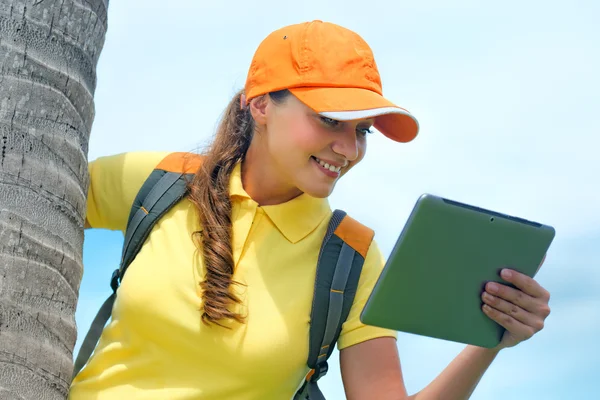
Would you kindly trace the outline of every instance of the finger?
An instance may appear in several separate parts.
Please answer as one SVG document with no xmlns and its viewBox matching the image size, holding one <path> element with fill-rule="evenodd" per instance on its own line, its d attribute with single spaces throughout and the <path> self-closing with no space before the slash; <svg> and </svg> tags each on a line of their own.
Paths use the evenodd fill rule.
<svg viewBox="0 0 600 400">
<path fill-rule="evenodd" d="M 540 308 L 540 304 L 542 301 L 533 297 L 518 289 L 494 282 L 490 282 L 486 284 L 485 291 L 494 296 L 505 300 L 530 312 L 534 312 Z"/>
<path fill-rule="evenodd" d="M 496 309 L 492 307 L 485 303 L 482 308 L 485 314 L 504 328 L 517 338 L 521 340 L 526 340 L 532 337 L 536 332 L 534 328 L 524 324 L 513 317 Z"/>
<path fill-rule="evenodd" d="M 514 270 L 508 269 L 503 269 L 501 272 L 501 277 L 507 281 L 513 284 L 522 291 L 529 295 L 533 297 L 539 298 L 543 300 L 548 301 L 550 296 L 547 290 L 542 287 L 536 280 L 526 275 Z"/>
<path fill-rule="evenodd" d="M 536 332 L 542 330 L 544 326 L 544 319 L 545 317 L 531 313 L 516 305 L 508 302 L 498 297 L 493 296 L 486 292 L 484 292 L 482 296 L 484 303 L 503 313 L 511 316 L 518 321 L 525 325 L 533 328 Z"/>
</svg>

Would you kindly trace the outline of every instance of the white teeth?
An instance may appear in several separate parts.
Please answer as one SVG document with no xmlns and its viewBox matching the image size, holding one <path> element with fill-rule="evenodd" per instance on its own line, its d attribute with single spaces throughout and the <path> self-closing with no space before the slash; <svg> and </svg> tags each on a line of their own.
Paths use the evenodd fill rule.
<svg viewBox="0 0 600 400">
<path fill-rule="evenodd" d="M 341 171 L 341 167 L 336 167 L 327 163 L 322 161 L 316 157 L 314 157 L 316 161 L 326 169 L 327 169 L 333 172 L 339 172 Z"/>
</svg>

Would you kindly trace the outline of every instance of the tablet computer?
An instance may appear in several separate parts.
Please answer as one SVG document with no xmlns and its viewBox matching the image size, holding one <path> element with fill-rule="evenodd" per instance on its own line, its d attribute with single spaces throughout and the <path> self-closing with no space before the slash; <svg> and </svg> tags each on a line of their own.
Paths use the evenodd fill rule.
<svg viewBox="0 0 600 400">
<path fill-rule="evenodd" d="M 556 234 L 553 227 L 428 194 L 424 194 L 417 201 L 361 314 L 361 321 L 366 324 L 404 332 L 489 348 L 498 345 L 505 329 L 483 313 L 481 295 L 487 282 L 492 281 L 509 284 L 498 275 L 504 266 L 534 277 Z"/>
</svg>

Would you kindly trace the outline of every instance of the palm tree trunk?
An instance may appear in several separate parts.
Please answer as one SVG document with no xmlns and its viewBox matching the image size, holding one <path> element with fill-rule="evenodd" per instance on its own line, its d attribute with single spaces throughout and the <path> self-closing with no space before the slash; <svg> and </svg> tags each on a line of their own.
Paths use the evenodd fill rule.
<svg viewBox="0 0 600 400">
<path fill-rule="evenodd" d="M 0 0 L 0 399 L 65 399 L 70 385 L 72 369 L 72 354 L 76 339 L 75 311 L 82 272 L 83 225 L 88 183 L 87 161 L 88 141 L 94 117 L 94 93 L 96 85 L 96 65 L 104 43 L 106 29 L 108 0 Z"/>
</svg>

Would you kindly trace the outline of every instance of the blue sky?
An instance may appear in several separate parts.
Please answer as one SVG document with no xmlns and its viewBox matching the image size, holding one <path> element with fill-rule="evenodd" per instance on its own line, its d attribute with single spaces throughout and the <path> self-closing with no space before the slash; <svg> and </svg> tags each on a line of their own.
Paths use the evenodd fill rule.
<svg viewBox="0 0 600 400">
<path fill-rule="evenodd" d="M 600 106 L 600 27 L 597 23 L 600 6 L 592 1 L 553 2 L 411 1 L 307 1 L 292 5 L 288 2 L 222 2 L 174 1 L 131 0 L 110 3 L 108 37 L 97 69 L 96 116 L 90 140 L 89 159 L 125 151 L 144 150 L 193 150 L 208 142 L 222 110 L 236 90 L 243 86 L 248 66 L 258 43 L 271 31 L 288 24 L 317 19 L 334 22 L 357 31 L 372 46 L 383 79 L 384 95 L 413 112 L 422 126 L 419 138 L 408 145 L 393 144 L 379 135 L 371 135 L 366 159 L 338 184 L 330 202 L 373 228 L 384 253 L 388 255 L 418 195 L 428 192 L 553 225 L 558 233 L 537 280 L 550 291 L 552 312 L 543 331 L 533 339 L 501 354 L 482 380 L 472 399 L 594 399 L 600 396 L 596 380 L 600 371 L 600 186 L 596 175 L 600 172 L 600 123 L 597 117 Z M 79 345 L 97 309 L 109 293 L 108 281 L 119 260 L 122 235 L 118 232 L 88 229 L 84 246 L 84 273 L 78 310 Z M 408 391 L 415 392 L 432 380 L 463 347 L 458 344 L 400 333 L 398 344 Z M 329 399 L 344 398 L 335 354 L 330 371 L 322 386 Z"/>
</svg>

